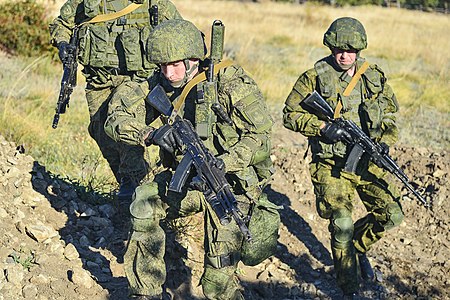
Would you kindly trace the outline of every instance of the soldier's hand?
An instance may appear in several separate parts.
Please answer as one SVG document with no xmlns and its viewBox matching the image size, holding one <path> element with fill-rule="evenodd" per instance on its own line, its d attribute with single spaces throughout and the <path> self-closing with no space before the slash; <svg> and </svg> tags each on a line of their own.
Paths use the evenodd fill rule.
<svg viewBox="0 0 450 300">
<path fill-rule="evenodd" d="M 215 160 L 215 165 L 219 170 L 224 171 L 225 171 L 225 162 L 219 157 L 215 157 L 216 161 Z"/>
<path fill-rule="evenodd" d="M 206 184 L 200 177 L 196 176 L 195 176 L 189 184 L 189 187 L 193 190 L 195 190 L 202 191 L 202 192 L 207 190 L 208 188 Z"/>
<path fill-rule="evenodd" d="M 385 155 L 389 154 L 389 147 L 386 143 L 382 142 L 379 144 L 381 149 L 380 153 L 383 155 Z"/>
<path fill-rule="evenodd" d="M 57 47 L 58 49 L 58 54 L 61 61 L 61 62 L 65 63 L 68 58 L 70 54 L 70 44 L 64 41 L 58 43 Z"/>
<path fill-rule="evenodd" d="M 345 130 L 341 128 L 338 124 L 331 122 L 325 124 L 325 125 L 321 130 L 321 135 L 325 137 L 326 139 L 332 143 L 337 143 L 335 142 L 341 141 L 347 143 L 351 143 L 352 139 L 349 133 Z"/>
<path fill-rule="evenodd" d="M 173 154 L 177 148 L 178 149 L 182 144 L 182 140 L 174 129 L 170 125 L 166 124 L 161 127 L 153 131 L 150 135 L 148 139 L 154 144 L 159 146 L 163 149 Z"/>
</svg>

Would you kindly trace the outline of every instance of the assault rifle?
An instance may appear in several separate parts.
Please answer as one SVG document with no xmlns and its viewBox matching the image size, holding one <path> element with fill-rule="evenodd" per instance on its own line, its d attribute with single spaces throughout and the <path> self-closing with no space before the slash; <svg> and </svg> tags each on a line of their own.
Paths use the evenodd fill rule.
<svg viewBox="0 0 450 300">
<path fill-rule="evenodd" d="M 247 241 L 252 241 L 252 236 L 246 224 L 246 218 L 237 206 L 237 201 L 232 191 L 218 160 L 209 150 L 205 145 L 193 127 L 190 121 L 182 118 L 177 114 L 174 121 L 171 125 L 181 139 L 183 144 L 180 149 L 184 155 L 181 161 L 177 167 L 169 185 L 169 190 L 180 193 L 191 171 L 192 165 L 197 173 L 193 180 L 203 186 L 202 191 L 206 200 L 211 206 L 223 226 L 229 224 L 233 217 Z M 158 111 L 165 116 L 170 117 L 173 111 L 173 107 L 164 90 L 159 84 L 149 94 L 146 99 L 148 103 Z"/>
<path fill-rule="evenodd" d="M 77 84 L 77 62 L 78 50 L 77 43 L 78 27 L 75 27 L 72 34 L 68 48 L 68 54 L 67 58 L 63 62 L 63 76 L 62 76 L 60 92 L 56 106 L 56 112 L 53 119 L 52 127 L 56 129 L 58 125 L 60 114 L 65 113 L 66 109 L 69 105 L 70 96 Z"/>
<path fill-rule="evenodd" d="M 334 115 L 333 110 L 330 106 L 321 96 L 316 90 L 301 102 L 301 104 L 306 110 L 324 120 L 332 122 L 338 125 L 339 127 L 347 132 L 351 138 L 351 142 L 347 143 L 353 148 L 350 152 L 344 168 L 345 171 L 355 173 L 358 164 L 364 153 L 367 153 L 373 162 L 379 167 L 384 169 L 397 177 L 405 186 L 408 190 L 414 194 L 421 203 L 428 207 L 429 205 L 426 201 L 411 185 L 407 176 L 393 159 L 385 152 L 380 144 L 372 141 L 368 135 L 351 120 L 346 120 L 342 118 L 338 118 L 334 119 Z"/>
<path fill-rule="evenodd" d="M 158 25 L 159 21 L 159 10 L 157 5 L 152 5 L 149 10 L 150 12 L 150 24 L 152 27 L 156 27 Z"/>
</svg>

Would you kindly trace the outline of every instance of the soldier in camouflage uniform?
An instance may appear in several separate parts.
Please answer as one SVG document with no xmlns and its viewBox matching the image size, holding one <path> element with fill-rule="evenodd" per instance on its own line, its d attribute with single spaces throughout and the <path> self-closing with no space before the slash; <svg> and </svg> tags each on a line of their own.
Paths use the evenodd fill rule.
<svg viewBox="0 0 450 300">
<path fill-rule="evenodd" d="M 132 219 L 132 230 L 125 256 L 125 271 L 129 283 L 131 294 L 160 297 L 166 274 L 164 259 L 165 247 L 165 234 L 160 225 L 161 220 L 166 221 L 203 212 L 205 225 L 205 241 L 204 271 L 201 281 L 203 292 L 207 299 L 243 299 L 235 273 L 241 254 L 243 236 L 234 220 L 226 226 L 221 225 L 210 205 L 192 181 L 193 173 L 180 195 L 166 189 L 174 171 L 173 167 L 182 159 L 176 143 L 177 137 L 170 125 L 166 124 L 156 129 L 149 124 L 160 115 L 144 101 L 150 91 L 158 84 L 163 87 L 169 99 L 175 103 L 185 87 L 191 85 L 205 69 L 205 47 L 202 34 L 192 23 L 182 20 L 170 20 L 155 28 L 149 39 L 149 55 L 151 61 L 161 66 L 161 73 L 156 73 L 144 83 L 129 82 L 122 86 L 110 103 L 109 113 L 105 128 L 107 133 L 116 141 L 122 141 L 132 145 L 159 145 L 163 169 L 155 175 L 153 181 L 138 186 L 130 208 Z M 217 89 L 207 89 L 205 80 L 196 83 L 187 95 L 186 100 L 178 114 L 191 122 L 209 150 L 222 162 L 240 210 L 247 214 L 251 202 L 274 208 L 262 190 L 272 173 L 272 163 L 270 157 L 270 137 L 272 122 L 261 92 L 255 82 L 239 66 L 231 65 L 223 68 L 217 67 L 218 73 L 216 77 Z M 210 105 L 216 94 L 219 103 L 232 121 L 232 125 L 225 123 L 212 112 Z"/>
<path fill-rule="evenodd" d="M 50 25 L 51 41 L 54 46 L 58 47 L 61 60 L 65 59 L 68 54 L 68 44 L 74 27 L 99 15 L 116 13 L 131 3 L 143 4 L 126 15 L 103 22 L 88 23 L 81 25 L 78 33 L 79 49 L 78 61 L 84 66 L 83 73 L 87 83 L 85 90 L 90 116 L 89 133 L 96 142 L 120 185 L 118 196 L 120 200 L 130 199 L 133 192 L 138 183 L 147 173 L 148 164 L 144 158 L 144 148 L 140 146 L 132 146 L 115 142 L 104 133 L 104 124 L 107 114 L 107 107 L 111 96 L 119 85 L 129 81 L 143 81 L 151 75 L 156 67 L 146 59 L 145 43 L 152 28 L 150 24 L 150 7 L 157 4 L 159 21 L 181 17 L 172 3 L 167 0 L 107 0 L 69 0 L 61 7 L 60 14 Z"/>
<path fill-rule="evenodd" d="M 331 54 L 315 63 L 314 67 L 301 75 L 295 84 L 285 103 L 284 112 L 284 126 L 289 129 L 301 133 L 307 137 L 312 154 L 312 161 L 310 165 L 310 172 L 316 197 L 317 210 L 320 217 L 330 220 L 331 245 L 337 281 L 347 299 L 353 299 L 359 287 L 359 275 L 368 280 L 373 280 L 373 271 L 365 254 L 375 242 L 382 238 L 387 230 L 399 225 L 404 217 L 399 201 L 399 191 L 385 179 L 385 172 L 364 156 L 355 175 L 343 170 L 350 149 L 342 142 L 348 135 L 333 123 L 324 121 L 302 108 L 300 102 L 315 90 L 335 109 L 335 116 L 354 121 L 369 136 L 384 147 L 385 151 L 397 141 L 398 129 L 395 122 L 398 105 L 396 98 L 382 70 L 376 65 L 365 64 L 366 70 L 362 72 L 365 61 L 360 55 L 360 51 L 367 47 L 367 37 L 363 25 L 356 19 L 345 17 L 334 21 L 324 35 L 323 43 L 331 50 Z M 367 210 L 368 214 L 354 223 L 352 219 L 353 200 L 355 189 Z"/>
</svg>

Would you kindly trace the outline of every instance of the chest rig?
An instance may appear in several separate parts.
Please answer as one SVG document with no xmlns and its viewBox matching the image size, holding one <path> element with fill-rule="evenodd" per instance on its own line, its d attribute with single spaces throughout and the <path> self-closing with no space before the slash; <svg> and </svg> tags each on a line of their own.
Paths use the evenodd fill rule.
<svg viewBox="0 0 450 300">
<path fill-rule="evenodd" d="M 116 69 L 119 75 L 124 75 L 128 72 L 133 72 L 153 68 L 155 67 L 145 58 L 145 45 L 151 29 L 148 25 L 152 19 L 149 0 L 145 0 L 141 5 L 129 12 L 114 19 L 96 23 L 86 24 L 81 27 L 79 35 L 79 60 L 81 64 L 93 67 L 103 67 L 109 69 Z M 84 13 L 89 19 L 100 15 L 112 15 L 120 11 L 129 6 L 131 2 L 127 0 L 84 0 Z"/>
<path fill-rule="evenodd" d="M 357 125 L 365 127 L 365 124 L 368 120 L 368 107 L 377 106 L 377 97 L 383 91 L 384 76 L 380 76 L 379 70 L 368 67 L 368 63 L 362 58 L 358 58 L 357 63 L 357 74 L 353 77 L 357 77 L 355 81 L 346 74 L 338 71 L 333 68 L 333 57 L 330 56 L 316 63 L 314 67 L 317 73 L 317 86 L 320 93 L 327 101 L 336 112 L 335 117 L 343 117 L 354 121 Z"/>
<path fill-rule="evenodd" d="M 382 93 L 385 80 L 384 75 L 376 66 L 369 66 L 360 76 L 356 82 L 351 82 L 351 77 L 341 71 L 336 70 L 333 66 L 333 57 L 329 56 L 315 63 L 314 68 L 317 74 L 316 89 L 326 100 L 335 111 L 335 117 L 342 117 L 348 120 L 352 120 L 367 134 L 373 138 L 380 136 L 380 131 L 383 112 L 382 107 L 384 102 Z M 324 158 L 332 158 L 336 156 L 344 159 L 347 155 L 347 148 L 345 144 L 341 142 L 330 144 L 322 142 L 320 139 L 311 139 L 310 143 L 312 152 L 319 157 Z M 363 58 L 357 58 L 356 66 L 359 71 L 365 62 Z"/>
</svg>

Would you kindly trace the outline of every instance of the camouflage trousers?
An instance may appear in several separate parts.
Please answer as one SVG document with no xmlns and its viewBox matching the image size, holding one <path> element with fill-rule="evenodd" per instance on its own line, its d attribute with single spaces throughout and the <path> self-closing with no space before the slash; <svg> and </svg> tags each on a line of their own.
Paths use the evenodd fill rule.
<svg viewBox="0 0 450 300">
<path fill-rule="evenodd" d="M 344 171 L 340 168 L 319 162 L 310 164 L 310 171 L 316 197 L 316 205 L 318 213 L 321 217 L 330 220 L 329 230 L 331 234 L 331 246 L 338 286 L 346 293 L 357 292 L 359 285 L 359 268 L 356 252 L 364 253 L 368 251 L 373 244 L 383 237 L 385 231 L 400 224 L 404 217 L 399 201 L 400 195 L 397 189 L 383 179 L 384 172 L 374 165 L 370 164 L 368 170 L 359 176 Z M 355 190 L 367 210 L 366 215 L 354 223 L 352 218 L 353 202 Z"/>
<path fill-rule="evenodd" d="M 205 249 L 203 271 L 201 282 L 204 295 L 208 299 L 228 300 L 233 299 L 243 299 L 235 272 L 239 261 L 243 238 L 238 226 L 233 222 L 225 226 L 222 226 L 201 192 L 189 190 L 185 190 L 181 193 L 176 193 L 166 190 L 172 175 L 171 171 L 165 171 L 156 175 L 153 181 L 140 185 L 136 190 L 130 208 L 132 223 L 132 228 L 124 260 L 125 271 L 131 295 L 147 295 L 151 296 L 160 294 L 166 278 L 166 267 L 164 259 L 165 251 L 165 233 L 161 222 L 168 221 L 202 212 L 204 216 L 204 226 L 205 230 L 204 243 Z M 237 196 L 241 211 L 245 212 L 249 207 L 248 200 L 244 200 Z"/>
<path fill-rule="evenodd" d="M 116 142 L 105 133 L 104 126 L 107 116 L 109 102 L 117 87 L 124 82 L 131 81 L 129 76 L 111 76 L 110 80 L 103 84 L 88 83 L 85 90 L 90 116 L 90 123 L 88 129 L 90 135 L 96 142 L 103 156 L 107 161 L 118 183 L 122 178 L 127 176 L 136 183 L 140 182 L 146 175 L 148 171 L 148 164 L 144 157 L 144 147 L 140 146 L 133 146 L 118 142 Z"/>
</svg>

